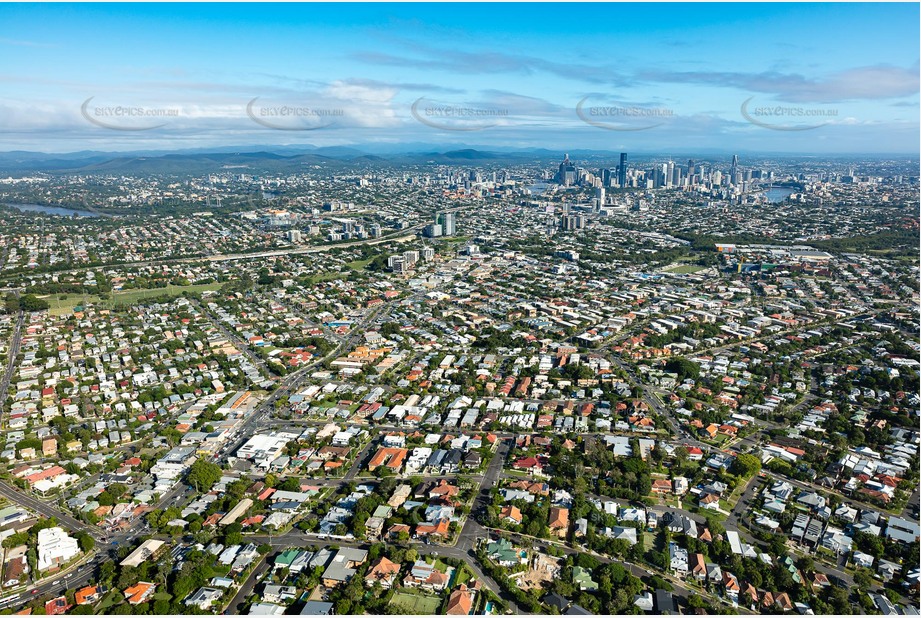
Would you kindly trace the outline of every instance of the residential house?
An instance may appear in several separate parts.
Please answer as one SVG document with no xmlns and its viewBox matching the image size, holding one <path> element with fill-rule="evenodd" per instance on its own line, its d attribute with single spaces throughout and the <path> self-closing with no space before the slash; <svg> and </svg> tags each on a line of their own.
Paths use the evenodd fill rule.
<svg viewBox="0 0 921 618">
<path fill-rule="evenodd" d="M 574 566 L 572 570 L 572 576 L 573 584 L 583 591 L 593 592 L 598 590 L 598 583 L 593 580 L 591 572 L 579 566 Z"/>
<path fill-rule="evenodd" d="M 417 560 L 413 565 L 409 574 L 403 579 L 403 585 L 407 587 L 417 587 L 428 590 L 435 591 L 443 591 L 449 584 L 452 568 L 447 573 L 443 573 L 423 560 Z"/>
<path fill-rule="evenodd" d="M 672 541 L 669 546 L 670 569 L 675 572 L 678 577 L 683 577 L 688 573 L 689 563 L 687 550 L 679 546 Z"/>
<path fill-rule="evenodd" d="M 202 610 L 208 610 L 212 604 L 220 600 L 225 591 L 215 588 L 205 587 L 201 587 L 188 597 L 184 602 L 185 605 L 198 607 Z"/>
<path fill-rule="evenodd" d="M 565 538 L 568 532 L 569 522 L 569 508 L 554 507 L 549 510 L 548 525 L 551 534 L 560 538 Z"/>
<path fill-rule="evenodd" d="M 378 560 L 371 564 L 365 578 L 366 584 L 372 585 L 376 582 L 380 584 L 383 588 L 388 589 L 391 587 L 398 577 L 401 565 L 391 561 L 385 557 L 380 557 Z"/>
<path fill-rule="evenodd" d="M 695 553 L 690 556 L 689 563 L 689 572 L 691 576 L 701 582 L 706 580 L 707 576 L 707 567 L 704 555 L 700 553 Z"/>
<path fill-rule="evenodd" d="M 136 605 L 148 601 L 153 595 L 156 589 L 156 584 L 145 582 L 138 582 L 138 583 L 124 590 L 123 593 L 129 604 Z"/>
<path fill-rule="evenodd" d="M 513 505 L 505 505 L 500 511 L 499 515 L 500 519 L 519 526 L 522 522 L 522 514 L 519 508 Z"/>
<path fill-rule="evenodd" d="M 462 584 L 459 588 L 453 591 L 449 596 L 446 604 L 445 615 L 469 615 L 473 608 L 473 593 L 468 589 L 466 585 Z"/>
</svg>

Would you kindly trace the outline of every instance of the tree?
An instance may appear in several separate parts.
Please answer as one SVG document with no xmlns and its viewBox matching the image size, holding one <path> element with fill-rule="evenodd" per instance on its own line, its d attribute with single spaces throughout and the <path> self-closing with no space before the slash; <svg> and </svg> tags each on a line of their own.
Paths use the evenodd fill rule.
<svg viewBox="0 0 921 618">
<path fill-rule="evenodd" d="M 222 472 L 221 467 L 202 458 L 193 463 L 187 476 L 187 480 L 190 484 L 195 486 L 198 491 L 209 491 L 220 479 Z"/>
<path fill-rule="evenodd" d="M 99 573 L 99 577 L 100 581 L 105 583 L 110 584 L 115 575 L 115 567 L 114 563 L 110 561 L 105 561 L 100 566 Z"/>
<path fill-rule="evenodd" d="M 861 591 L 867 592 L 872 588 L 873 580 L 867 569 L 861 568 L 856 571 L 854 575 L 854 581 Z"/>
<path fill-rule="evenodd" d="M 761 470 L 761 461 L 757 456 L 746 453 L 738 454 L 732 465 L 732 472 L 745 479 L 751 478 Z"/>
<path fill-rule="evenodd" d="M 25 532 L 18 532 L 20 533 L 15 533 L 9 536 L 2 541 L 2 547 L 8 549 L 27 544 L 29 540 L 29 535 Z"/>
<path fill-rule="evenodd" d="M 290 491 L 295 492 L 300 490 L 300 480 L 293 477 L 288 477 L 278 488 L 283 491 Z"/>
<path fill-rule="evenodd" d="M 666 371 L 678 374 L 679 382 L 692 377 L 696 382 L 700 375 L 700 366 L 696 363 L 684 358 L 672 358 L 666 363 L 665 367 Z"/>
<path fill-rule="evenodd" d="M 42 299 L 37 298 L 35 295 L 30 294 L 26 294 L 19 299 L 19 307 L 25 311 L 38 311 L 47 310 L 50 306 L 48 302 Z"/>
<path fill-rule="evenodd" d="M 230 546 L 242 544 L 243 538 L 242 533 L 238 532 L 231 532 L 225 534 L 224 538 L 226 546 Z"/>
<path fill-rule="evenodd" d="M 87 553 L 91 551 L 95 548 L 95 540 L 88 533 L 84 532 L 79 532 L 76 537 L 80 548 L 82 552 Z"/>
</svg>

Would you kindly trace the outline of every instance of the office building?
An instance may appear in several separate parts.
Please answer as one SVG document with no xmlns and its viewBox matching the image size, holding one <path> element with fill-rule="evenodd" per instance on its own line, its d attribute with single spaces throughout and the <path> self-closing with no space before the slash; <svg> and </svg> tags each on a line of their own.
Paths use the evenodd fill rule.
<svg viewBox="0 0 921 618">
<path fill-rule="evenodd" d="M 452 236 L 456 235 L 456 214 L 452 212 L 444 213 L 442 220 L 443 234 L 446 236 Z"/>
<path fill-rule="evenodd" d="M 602 182 L 603 187 L 610 187 L 612 182 L 613 177 L 610 169 L 605 168 L 600 171 Z"/>
<path fill-rule="evenodd" d="M 617 173 L 618 173 L 617 179 L 618 185 L 621 189 L 626 187 L 627 164 L 627 153 L 620 153 L 620 163 L 618 167 Z"/>
<path fill-rule="evenodd" d="M 604 187 L 597 187 L 595 190 L 595 210 L 596 212 L 605 205 L 605 201 L 606 197 Z"/>
<path fill-rule="evenodd" d="M 564 186 L 571 186 L 575 184 L 577 179 L 577 172 L 575 166 L 570 160 L 567 153 L 563 162 L 561 162 L 556 179 L 558 183 Z"/>
</svg>

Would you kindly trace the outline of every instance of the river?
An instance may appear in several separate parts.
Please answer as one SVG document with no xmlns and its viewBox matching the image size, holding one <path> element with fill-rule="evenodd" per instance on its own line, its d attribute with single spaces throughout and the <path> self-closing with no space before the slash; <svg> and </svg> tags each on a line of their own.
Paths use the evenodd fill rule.
<svg viewBox="0 0 921 618">
<path fill-rule="evenodd" d="M 13 208 L 25 212 L 38 212 L 46 214 L 70 217 L 96 217 L 101 216 L 89 211 L 42 205 L 32 204 L 26 204 L 4 203 L 3 206 Z"/>
</svg>

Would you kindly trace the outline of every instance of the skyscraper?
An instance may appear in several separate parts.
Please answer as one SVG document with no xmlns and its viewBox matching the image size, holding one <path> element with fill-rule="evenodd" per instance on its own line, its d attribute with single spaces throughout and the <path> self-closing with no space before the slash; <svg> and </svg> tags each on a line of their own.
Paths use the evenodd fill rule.
<svg viewBox="0 0 921 618">
<path fill-rule="evenodd" d="M 627 153 L 620 153 L 620 163 L 618 169 L 618 174 L 617 178 L 618 184 L 620 188 L 625 188 L 626 186 L 627 157 Z"/>
<path fill-rule="evenodd" d="M 443 233 L 446 236 L 454 236 L 456 233 L 456 226 L 455 213 L 451 212 L 443 213 L 442 219 Z"/>
<path fill-rule="evenodd" d="M 730 183 L 735 183 L 736 175 L 738 168 L 738 155 L 733 155 L 732 160 L 730 171 Z"/>
<path fill-rule="evenodd" d="M 570 160 L 567 153 L 562 163 L 561 162 L 557 176 L 557 182 L 565 186 L 570 186 L 574 185 L 577 179 L 577 173 L 575 165 Z"/>
<path fill-rule="evenodd" d="M 612 177 L 610 169 L 605 168 L 601 170 L 602 185 L 605 187 L 611 186 L 611 179 Z"/>
</svg>

